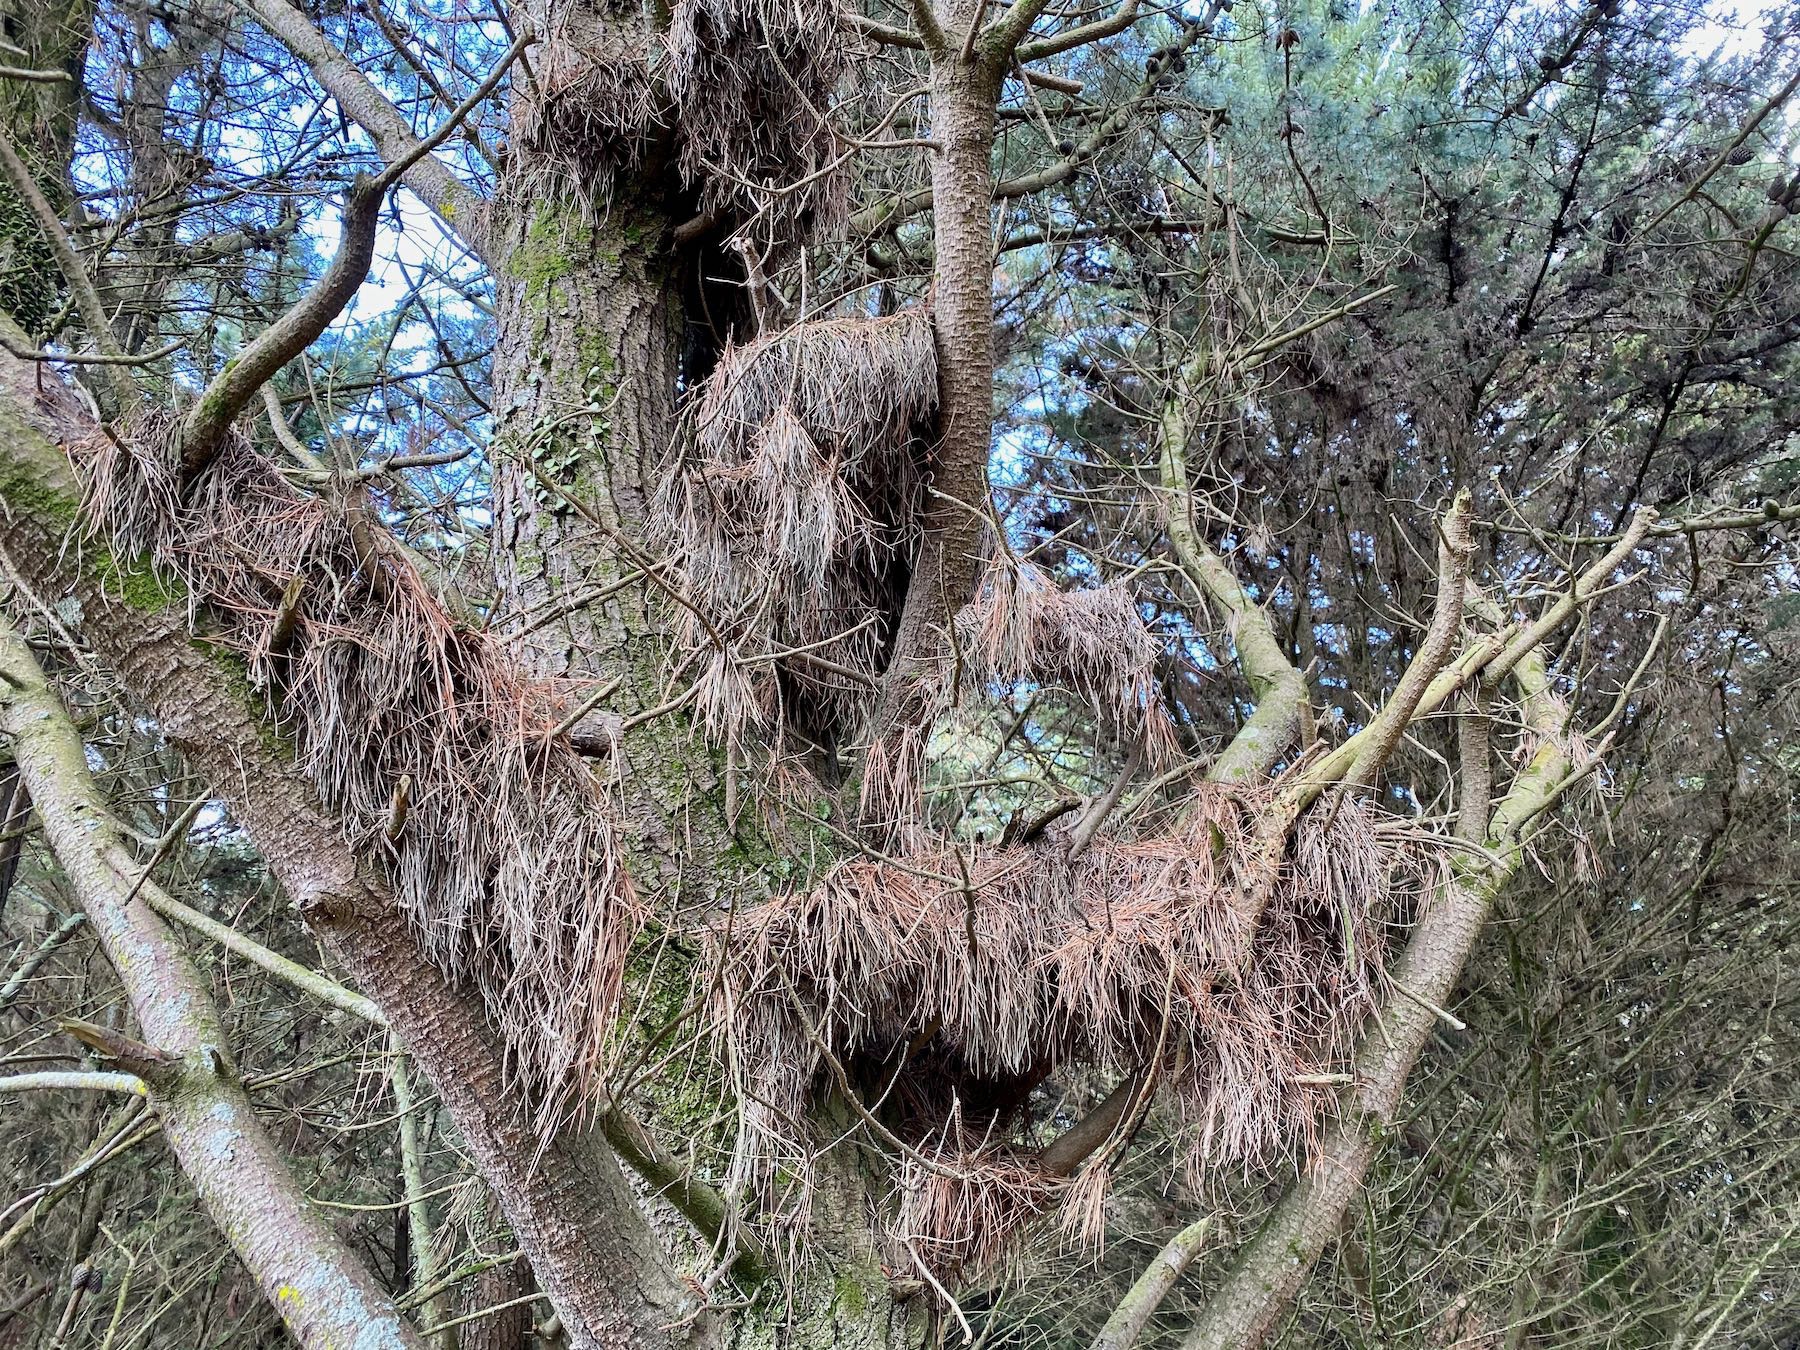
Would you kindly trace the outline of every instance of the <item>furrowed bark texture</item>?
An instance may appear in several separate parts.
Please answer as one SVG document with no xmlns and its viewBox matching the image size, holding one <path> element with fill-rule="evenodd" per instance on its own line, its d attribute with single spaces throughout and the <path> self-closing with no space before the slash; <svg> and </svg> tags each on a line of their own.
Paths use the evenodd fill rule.
<svg viewBox="0 0 1800 1350">
<path fill-rule="evenodd" d="M 236 1071 L 217 1008 L 185 949 L 146 902 L 143 893 L 155 885 L 135 875 L 122 831 L 88 769 L 83 743 L 20 634 L 0 619 L 0 730 L 6 734 L 48 840 L 131 1004 L 143 1037 L 167 1062 L 132 1066 L 149 1084 L 149 1099 L 170 1146 L 209 1214 L 300 1345 L 325 1350 L 426 1350 L 427 1343 L 401 1318 L 390 1296 L 320 1215 L 309 1206 L 278 1150 L 261 1127 Z"/>
<path fill-rule="evenodd" d="M 475 1279 L 463 1315 L 507 1304 L 513 1305 L 466 1323 L 455 1330 L 459 1335 L 458 1350 L 528 1350 L 533 1321 L 531 1304 L 515 1302 L 531 1290 L 531 1272 L 523 1258 L 480 1273 Z"/>
<path fill-rule="evenodd" d="M 672 450 L 687 324 L 683 270 L 694 265 L 677 250 L 673 228 L 687 214 L 652 190 L 618 185 L 604 214 L 518 190 L 501 190 L 492 237 L 508 250 L 497 278 L 496 410 L 493 505 L 495 570 L 500 598 L 494 624 L 533 675 L 567 681 L 571 707 L 599 688 L 616 687 L 575 729 L 576 743 L 594 746 L 596 771 L 615 783 L 621 830 L 634 887 L 661 914 L 691 906 L 689 923 L 716 918 L 721 901 L 748 907 L 793 876 L 786 855 L 823 868 L 837 846 L 827 837 L 782 842 L 774 825 L 750 808 L 730 818 L 724 761 L 682 709 L 668 709 L 673 602 L 643 570 L 662 554 L 649 532 L 652 502 Z M 734 1319 L 734 1346 L 828 1345 L 882 1349 L 923 1343 L 925 1312 L 919 1299 L 896 1303 L 876 1255 L 870 1218 L 888 1183 L 867 1177 L 855 1142 L 842 1142 L 818 1167 L 826 1178 L 814 1216 L 814 1259 Z M 612 1141 L 704 1231 L 725 1221 L 709 1196 L 697 1207 L 674 1178 L 659 1180 L 656 1142 L 613 1120 Z M 819 1137 L 840 1140 L 847 1126 L 825 1123 Z M 663 714 L 620 728 L 662 707 Z"/>
<path fill-rule="evenodd" d="M 513 643 L 523 662 L 541 677 L 582 676 L 631 664 L 631 638 L 606 603 L 581 601 L 636 569 L 639 561 L 621 551 L 644 541 L 654 489 L 673 433 L 683 323 L 666 217 L 652 209 L 620 204 L 592 223 L 577 204 L 539 197 L 521 202 L 519 216 L 503 223 L 509 249 L 496 281 L 498 328 L 496 359 L 495 563 L 501 612 L 517 631 Z M 600 525 L 585 517 L 582 506 L 599 515 Z"/>
<path fill-rule="evenodd" d="M 671 448 L 684 328 L 671 219 L 652 204 L 621 201 L 591 221 L 578 204 L 512 192 L 500 200 L 521 203 L 518 217 L 494 225 L 509 249 L 497 281 L 496 410 L 492 515 L 497 600 L 493 630 L 508 641 L 521 667 L 535 677 L 566 682 L 571 706 L 616 680 L 616 688 L 571 731 L 577 743 L 596 751 L 596 771 L 615 782 L 630 875 L 640 894 L 701 904 L 744 879 L 729 864 L 746 861 L 725 819 L 723 770 L 684 714 L 672 710 L 616 735 L 623 722 L 662 707 L 670 697 L 668 603 L 650 574 L 662 551 L 649 537 L 652 498 Z"/>
<path fill-rule="evenodd" d="M 156 718 L 163 735 L 213 781 L 277 877 L 364 991 L 374 998 L 436 1088 L 503 1209 L 576 1347 L 689 1345 L 709 1324 L 684 1322 L 695 1304 L 654 1243 L 617 1164 L 598 1136 L 567 1130 L 544 1149 L 510 1084 L 480 1006 L 449 985 L 424 958 L 385 887 L 358 864 L 268 723 L 232 660 L 190 637 L 183 600 L 150 573 L 93 545 L 68 542 L 78 516 L 78 496 L 66 459 L 50 437 L 82 429 L 36 396 L 34 373 L 19 362 L 3 360 L 0 377 L 0 549 L 43 604 L 76 598 L 84 634 L 129 690 Z"/>
</svg>

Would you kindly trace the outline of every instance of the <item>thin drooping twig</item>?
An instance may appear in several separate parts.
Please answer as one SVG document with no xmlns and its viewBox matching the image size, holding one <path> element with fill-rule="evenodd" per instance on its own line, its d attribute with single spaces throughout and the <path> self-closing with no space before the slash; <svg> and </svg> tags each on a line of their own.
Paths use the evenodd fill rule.
<svg viewBox="0 0 1800 1350">
<path fill-rule="evenodd" d="M 420 141 L 408 119 L 343 52 L 334 47 L 304 13 L 286 0 L 237 0 L 239 8 L 251 14 L 280 42 L 301 61 L 350 118 L 369 133 L 384 161 L 390 164 L 408 155 Z M 499 256 L 488 251 L 481 227 L 484 199 L 453 173 L 443 160 L 431 154 L 418 157 L 408 167 L 404 181 L 463 243 L 496 268 Z"/>
<path fill-rule="evenodd" d="M 145 902 L 161 916 L 210 940 L 293 988 L 374 1026 L 385 1027 L 388 1020 L 374 1002 L 323 975 L 285 957 L 256 942 L 234 928 L 183 903 L 158 888 L 146 893 Z"/>
<path fill-rule="evenodd" d="M 484 99 L 493 93 L 515 61 L 522 57 L 526 49 L 538 40 L 535 34 L 528 31 L 518 35 L 475 90 L 457 105 L 432 133 L 393 159 L 374 181 L 373 188 L 379 192 L 384 192 L 402 179 L 412 167 L 445 142 Z"/>
</svg>

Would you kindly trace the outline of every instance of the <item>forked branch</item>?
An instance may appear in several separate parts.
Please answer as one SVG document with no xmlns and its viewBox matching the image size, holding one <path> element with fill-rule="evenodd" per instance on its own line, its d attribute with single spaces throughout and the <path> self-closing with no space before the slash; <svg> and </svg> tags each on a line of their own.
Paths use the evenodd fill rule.
<svg viewBox="0 0 1800 1350">
<path fill-rule="evenodd" d="M 1552 692 L 1541 647 L 1520 655 L 1511 672 L 1526 724 L 1537 742 L 1530 759 L 1493 809 L 1481 851 L 1464 854 L 1424 911 L 1389 974 L 1402 996 L 1388 1000 L 1378 1026 L 1364 1034 L 1356 1061 L 1355 1084 L 1311 1167 L 1293 1184 L 1256 1237 L 1243 1248 L 1183 1342 L 1184 1350 L 1256 1350 L 1268 1340 L 1320 1253 L 1337 1234 L 1377 1154 L 1384 1129 L 1399 1108 L 1407 1079 L 1453 990 L 1498 893 L 1517 874 L 1525 855 L 1525 834 L 1531 823 L 1557 803 L 1572 782 L 1564 710 Z M 1477 727 L 1466 752 L 1485 754 L 1485 727 Z M 1480 802 L 1468 806 L 1464 819 L 1475 821 L 1487 814 Z"/>
<path fill-rule="evenodd" d="M 384 162 L 392 165 L 411 156 L 403 180 L 466 245 L 492 266 L 496 260 L 486 252 L 479 225 L 485 200 L 459 178 L 440 159 L 428 154 L 413 156 L 420 142 L 406 116 L 340 51 L 329 42 L 306 15 L 286 0 L 238 0 L 239 7 L 252 15 L 295 56 L 306 65 L 347 116 L 369 134 Z"/>
<path fill-rule="evenodd" d="M 372 261 L 384 189 L 382 181 L 359 177 L 347 193 L 342 213 L 340 245 L 328 268 L 317 284 L 263 332 L 215 377 L 185 420 L 181 437 L 180 461 L 183 478 L 191 482 L 214 457 L 226 430 L 260 390 L 282 367 L 306 350 L 344 310 L 366 277 Z"/>
</svg>

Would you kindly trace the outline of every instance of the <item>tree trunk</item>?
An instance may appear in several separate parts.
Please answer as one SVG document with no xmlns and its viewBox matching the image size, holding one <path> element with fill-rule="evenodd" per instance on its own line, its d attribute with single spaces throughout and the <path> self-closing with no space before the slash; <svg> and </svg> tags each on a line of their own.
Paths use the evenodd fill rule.
<svg viewBox="0 0 1800 1350">
<path fill-rule="evenodd" d="M 528 1264 L 522 1257 L 479 1274 L 463 1300 L 462 1315 L 466 1316 L 487 1308 L 502 1309 L 461 1325 L 458 1350 L 527 1350 L 533 1325 L 532 1304 L 516 1302 L 532 1290 L 532 1274 Z"/>
<path fill-rule="evenodd" d="M 935 261 L 932 301 L 939 370 L 938 435 L 918 557 L 896 635 L 893 664 L 886 678 L 875 724 L 878 733 L 887 729 L 902 710 L 905 682 L 944 649 L 943 632 L 953 614 L 971 598 L 984 564 L 991 511 L 988 472 L 993 423 L 993 306 L 992 159 L 1001 71 L 978 56 L 965 56 L 960 46 L 964 33 L 986 8 L 980 0 L 958 0 L 939 9 L 946 46 L 929 41 L 932 138 L 939 147 L 932 155 Z"/>
<path fill-rule="evenodd" d="M 499 599 L 495 623 L 533 675 L 567 681 L 571 706 L 602 687 L 613 690 L 575 735 L 596 750 L 596 771 L 613 783 L 634 886 L 659 913 L 682 905 L 689 925 L 710 921 L 722 901 L 752 906 L 785 876 L 772 821 L 730 815 L 725 759 L 682 710 L 670 710 L 615 735 L 624 722 L 668 705 L 674 643 L 668 620 L 677 603 L 640 572 L 662 556 L 650 523 L 655 495 L 675 448 L 676 402 L 690 320 L 683 303 L 696 262 L 673 244 L 673 222 L 648 189 L 635 197 L 621 184 L 608 211 L 589 220 L 575 204 L 503 190 L 498 201 L 520 203 L 516 219 L 495 219 L 490 238 L 508 241 L 499 279 L 493 548 Z M 872 1185 L 857 1164 L 858 1144 L 841 1141 L 819 1171 L 836 1179 L 812 1215 L 818 1254 L 739 1315 L 732 1343 L 743 1346 L 917 1347 L 925 1336 L 926 1306 L 915 1294 L 897 1301 L 875 1252 L 874 1206 L 886 1185 Z M 827 835 L 808 840 L 802 856 L 823 867 L 838 847 Z"/>
</svg>

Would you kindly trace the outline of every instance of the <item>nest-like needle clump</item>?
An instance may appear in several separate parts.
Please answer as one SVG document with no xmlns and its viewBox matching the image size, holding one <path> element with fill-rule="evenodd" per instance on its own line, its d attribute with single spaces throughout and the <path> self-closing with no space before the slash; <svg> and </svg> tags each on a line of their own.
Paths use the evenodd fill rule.
<svg viewBox="0 0 1800 1350">
<path fill-rule="evenodd" d="M 180 420 L 166 411 L 142 414 L 121 439 L 97 435 L 80 451 L 90 519 L 121 552 L 144 554 L 186 584 L 192 603 L 209 609 L 207 636 L 239 652 L 323 801 L 364 856 L 381 860 L 427 955 L 448 977 L 477 987 L 503 1035 L 512 1069 L 543 1110 L 547 1130 L 581 1099 L 616 1012 L 627 951 L 643 920 L 622 866 L 605 795 L 584 761 L 551 731 L 560 715 L 548 691 L 523 680 L 488 637 L 455 620 L 410 558 L 365 510 L 298 491 L 236 431 L 193 483 L 181 484 L 175 466 Z"/>
</svg>

